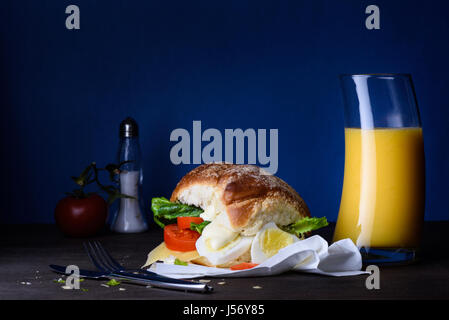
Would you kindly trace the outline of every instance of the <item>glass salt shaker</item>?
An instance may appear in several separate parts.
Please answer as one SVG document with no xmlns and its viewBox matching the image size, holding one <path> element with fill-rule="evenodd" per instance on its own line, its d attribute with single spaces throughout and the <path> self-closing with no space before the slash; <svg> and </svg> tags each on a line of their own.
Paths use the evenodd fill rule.
<svg viewBox="0 0 449 320">
<path fill-rule="evenodd" d="M 124 198 L 120 198 L 120 202 L 111 222 L 111 230 L 120 233 L 136 233 L 145 231 L 149 228 L 144 209 L 141 193 L 143 178 L 143 174 L 141 162 L 141 153 L 138 136 L 139 132 L 137 122 L 133 119 L 129 117 L 121 122 L 120 127 L 120 141 L 117 159 L 118 163 L 130 161 L 121 166 L 121 171 L 119 175 L 120 189 L 121 193 L 134 197 L 136 199 Z"/>
</svg>

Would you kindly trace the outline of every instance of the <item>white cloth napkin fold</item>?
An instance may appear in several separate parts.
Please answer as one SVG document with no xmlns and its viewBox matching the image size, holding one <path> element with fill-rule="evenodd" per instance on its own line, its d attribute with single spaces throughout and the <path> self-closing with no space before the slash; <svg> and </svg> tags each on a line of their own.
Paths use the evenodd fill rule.
<svg viewBox="0 0 449 320">
<path fill-rule="evenodd" d="M 370 273 L 362 270 L 362 260 L 360 252 L 350 239 L 345 239 L 335 242 L 330 247 L 325 239 L 316 235 L 309 238 L 294 243 L 282 249 L 276 254 L 259 265 L 251 269 L 234 271 L 229 269 L 210 267 L 192 264 L 186 266 L 155 262 L 148 270 L 155 272 L 162 275 L 175 278 L 221 277 L 241 277 L 270 276 L 279 274 L 291 270 L 301 272 L 312 273 L 330 276 L 349 276 Z"/>
</svg>

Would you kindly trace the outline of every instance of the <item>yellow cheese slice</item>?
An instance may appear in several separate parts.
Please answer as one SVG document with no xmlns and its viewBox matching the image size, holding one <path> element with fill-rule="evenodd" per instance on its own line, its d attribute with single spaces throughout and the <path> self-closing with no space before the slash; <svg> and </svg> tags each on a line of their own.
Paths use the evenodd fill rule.
<svg viewBox="0 0 449 320">
<path fill-rule="evenodd" d="M 144 266 L 148 266 L 155 262 L 159 260 L 163 260 L 171 256 L 173 256 L 178 259 L 185 262 L 189 262 L 199 257 L 200 256 L 196 250 L 184 252 L 174 251 L 167 248 L 163 241 L 162 243 L 151 251 L 148 255 L 147 260 Z"/>
</svg>

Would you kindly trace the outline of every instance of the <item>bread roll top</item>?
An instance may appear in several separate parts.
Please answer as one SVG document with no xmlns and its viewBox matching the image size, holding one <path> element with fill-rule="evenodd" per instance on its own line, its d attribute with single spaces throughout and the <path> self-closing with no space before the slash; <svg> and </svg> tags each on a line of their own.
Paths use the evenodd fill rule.
<svg viewBox="0 0 449 320">
<path fill-rule="evenodd" d="M 212 221 L 219 213 L 226 212 L 231 226 L 233 230 L 245 236 L 254 236 L 263 225 L 269 222 L 274 222 L 279 226 L 285 226 L 311 214 L 304 201 L 292 187 L 278 177 L 271 175 L 262 169 L 254 165 L 241 165 L 222 163 L 214 163 L 212 164 L 204 164 L 196 168 L 183 177 L 176 187 L 171 196 L 170 200 L 202 208 L 205 212 L 201 215 L 204 220 Z"/>
</svg>

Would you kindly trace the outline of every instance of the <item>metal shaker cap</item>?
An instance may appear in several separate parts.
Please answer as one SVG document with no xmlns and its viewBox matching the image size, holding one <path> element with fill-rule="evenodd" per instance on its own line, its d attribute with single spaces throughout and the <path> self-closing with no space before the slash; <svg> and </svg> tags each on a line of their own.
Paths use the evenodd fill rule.
<svg viewBox="0 0 449 320">
<path fill-rule="evenodd" d="M 130 117 L 125 118 L 120 124 L 120 137 L 137 137 L 139 133 L 138 130 L 138 125 L 136 121 L 132 118 Z"/>
</svg>

